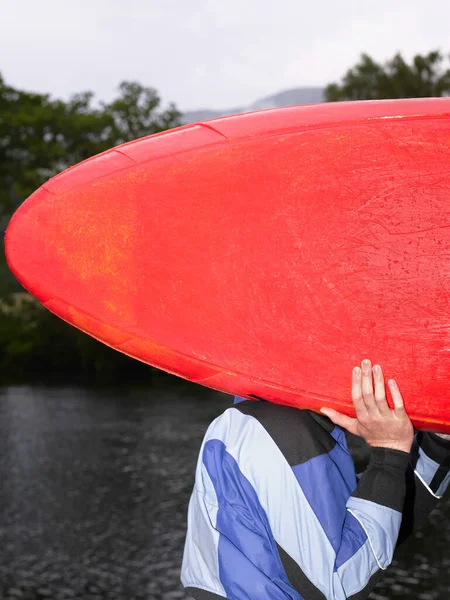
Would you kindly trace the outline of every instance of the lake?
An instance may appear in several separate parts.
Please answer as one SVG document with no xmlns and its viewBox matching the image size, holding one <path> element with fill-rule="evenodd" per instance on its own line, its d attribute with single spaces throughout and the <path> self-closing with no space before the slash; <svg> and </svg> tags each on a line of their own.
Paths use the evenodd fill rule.
<svg viewBox="0 0 450 600">
<path fill-rule="evenodd" d="M 91 389 L 78 387 L 0 387 L 0 598 L 33 600 L 38 598 L 127 599 L 175 600 L 187 598 L 179 581 L 188 501 L 192 488 L 196 461 L 202 438 L 209 423 L 232 403 L 232 397 L 161 374 L 152 388 L 136 387 Z M 397 599 L 446 600 L 450 597 L 450 500 L 444 500 L 431 516 L 428 525 L 404 546 L 371 597 L 375 600 Z"/>
</svg>

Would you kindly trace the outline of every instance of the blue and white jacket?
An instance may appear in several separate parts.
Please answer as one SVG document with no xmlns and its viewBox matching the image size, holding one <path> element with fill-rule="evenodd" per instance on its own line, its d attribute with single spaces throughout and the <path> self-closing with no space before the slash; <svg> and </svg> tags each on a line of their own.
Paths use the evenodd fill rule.
<svg viewBox="0 0 450 600">
<path fill-rule="evenodd" d="M 344 432 L 325 417 L 312 412 L 262 401 L 240 401 L 213 421 L 204 437 L 197 465 L 194 489 L 189 503 L 187 532 L 181 575 L 182 583 L 193 598 L 200 600 L 227 598 L 231 600 L 338 600 L 367 598 L 382 571 L 391 563 L 395 546 L 421 524 L 447 488 L 449 481 L 450 443 L 430 433 L 418 433 L 411 453 L 379 448 L 371 448 L 371 459 L 361 478 L 357 477 L 353 461 L 349 453 Z"/>
</svg>

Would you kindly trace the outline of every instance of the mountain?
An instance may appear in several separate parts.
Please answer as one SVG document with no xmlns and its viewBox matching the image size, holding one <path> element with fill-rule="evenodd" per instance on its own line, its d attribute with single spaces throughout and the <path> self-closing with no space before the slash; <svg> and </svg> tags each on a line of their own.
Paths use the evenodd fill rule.
<svg viewBox="0 0 450 600">
<path fill-rule="evenodd" d="M 302 104 L 312 104 L 324 101 L 324 89 L 316 87 L 295 88 L 283 91 L 271 96 L 260 99 L 248 106 L 219 110 L 201 109 L 192 111 L 188 111 L 183 114 L 182 120 L 183 124 L 186 124 L 228 115 L 280 107 Z"/>
</svg>

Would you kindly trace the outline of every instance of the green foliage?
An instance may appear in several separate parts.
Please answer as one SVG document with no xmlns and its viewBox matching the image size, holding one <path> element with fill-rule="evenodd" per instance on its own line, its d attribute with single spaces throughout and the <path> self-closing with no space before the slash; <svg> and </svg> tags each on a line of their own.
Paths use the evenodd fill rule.
<svg viewBox="0 0 450 600">
<path fill-rule="evenodd" d="M 76 94 L 67 102 L 51 99 L 49 95 L 31 93 L 17 90 L 7 85 L 0 74 L 0 216 L 3 226 L 15 208 L 47 179 L 66 168 L 121 143 L 178 126 L 181 115 L 172 104 L 165 110 L 160 110 L 160 99 L 154 88 L 146 88 L 135 82 L 121 82 L 118 97 L 109 104 L 102 103 L 100 109 L 93 106 L 94 95 L 90 92 Z"/>
<path fill-rule="evenodd" d="M 149 381 L 152 373 L 151 367 L 128 357 L 104 345 L 53 315 L 38 302 L 26 293 L 19 297 L 12 296 L 2 302 L 0 313 L 0 362 L 1 384 L 20 381 L 44 381 L 48 379 L 55 381 L 68 380 L 82 382 L 110 383 L 123 381 L 130 378 Z"/>
<path fill-rule="evenodd" d="M 135 139 L 167 130 L 178 125 L 181 114 L 172 103 L 165 111 L 158 111 L 160 99 L 156 91 L 152 88 L 146 88 L 136 82 L 122 82 L 119 87 L 121 95 L 111 103 L 103 105 L 105 114 L 109 116 L 113 122 L 112 137 L 116 144 L 127 142 Z"/>
<path fill-rule="evenodd" d="M 325 96 L 327 101 L 362 100 L 432 97 L 437 97 L 450 94 L 450 68 L 446 67 L 448 62 L 439 51 L 434 51 L 424 56 L 418 55 L 414 57 L 412 64 L 407 64 L 399 53 L 383 65 L 379 64 L 366 54 L 362 55 L 359 63 L 347 72 L 340 84 L 334 83 L 326 87 Z"/>
<path fill-rule="evenodd" d="M 0 75 L 0 230 L 4 230 L 14 210 L 46 180 L 68 167 L 121 143 L 178 126 L 181 115 L 172 104 L 166 110 L 160 107 L 160 99 L 154 88 L 146 88 L 136 82 L 121 82 L 117 97 L 110 103 L 101 103 L 95 107 L 93 93 L 87 92 L 76 94 L 66 102 L 52 98 L 47 94 L 30 93 L 10 87 Z M 0 257 L 0 372 L 14 378 L 26 379 L 32 374 L 49 373 L 52 378 L 65 374 L 113 378 L 117 374 L 138 372 L 148 377 L 150 368 L 108 348 L 55 317 L 36 302 L 24 302 L 16 308 L 17 292 L 24 292 L 7 267 L 3 251 Z"/>
</svg>

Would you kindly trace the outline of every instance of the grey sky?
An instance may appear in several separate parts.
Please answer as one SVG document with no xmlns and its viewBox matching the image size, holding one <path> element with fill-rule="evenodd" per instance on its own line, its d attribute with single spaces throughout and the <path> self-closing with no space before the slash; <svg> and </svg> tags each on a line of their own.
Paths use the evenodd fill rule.
<svg viewBox="0 0 450 600">
<path fill-rule="evenodd" d="M 0 71 L 9 84 L 25 89 L 46 92 L 65 98 L 77 91 L 92 90 L 100 99 L 111 100 L 118 83 L 125 79 L 134 79 L 156 88 L 165 102 L 174 101 L 181 110 L 207 107 L 216 109 L 248 104 L 261 97 L 292 87 L 322 85 L 338 79 L 356 62 L 363 50 L 382 62 L 400 50 L 406 58 L 438 48 L 447 53 L 450 49 L 447 26 L 450 22 L 450 1 L 436 0 L 430 4 L 421 0 L 180 0 L 0 0 Z"/>
</svg>

